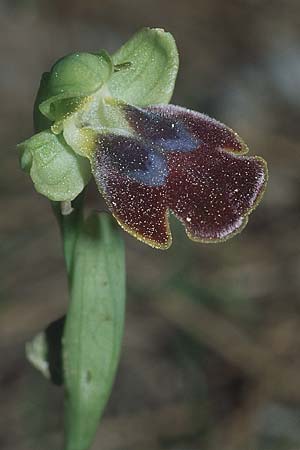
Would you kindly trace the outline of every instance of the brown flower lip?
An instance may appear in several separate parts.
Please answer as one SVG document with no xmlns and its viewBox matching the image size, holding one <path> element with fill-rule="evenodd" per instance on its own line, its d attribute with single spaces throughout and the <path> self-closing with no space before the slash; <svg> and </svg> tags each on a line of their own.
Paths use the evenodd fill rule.
<svg viewBox="0 0 300 450">
<path fill-rule="evenodd" d="M 243 229 L 247 222 L 249 214 L 255 209 L 262 197 L 267 181 L 267 164 L 261 157 L 245 155 L 249 149 L 235 132 L 221 123 L 203 114 L 173 105 L 160 105 L 142 109 L 126 105 L 123 110 L 132 129 L 132 136 L 107 134 L 98 136 L 92 167 L 96 182 L 112 213 L 122 227 L 138 239 L 156 248 L 165 249 L 171 245 L 172 239 L 168 218 L 170 211 L 184 224 L 188 237 L 193 240 L 206 243 L 223 241 L 233 236 Z"/>
</svg>

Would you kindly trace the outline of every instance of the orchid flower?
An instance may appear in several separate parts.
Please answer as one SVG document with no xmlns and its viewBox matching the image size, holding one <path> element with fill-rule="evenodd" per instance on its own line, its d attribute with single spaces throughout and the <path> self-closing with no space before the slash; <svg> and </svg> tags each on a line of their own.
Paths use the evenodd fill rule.
<svg viewBox="0 0 300 450">
<path fill-rule="evenodd" d="M 104 51 L 97 53 L 78 53 L 67 56 L 56 63 L 49 73 L 44 74 L 36 102 L 35 122 L 38 133 L 20 145 L 22 167 L 30 174 L 37 191 L 54 201 L 70 202 L 76 198 L 93 176 L 99 190 L 112 214 L 120 225 L 130 234 L 153 247 L 164 249 L 170 246 L 172 241 L 168 214 L 173 213 L 183 224 L 188 236 L 193 240 L 206 243 L 223 241 L 233 236 L 245 227 L 249 215 L 258 204 L 264 192 L 267 180 L 267 165 L 261 157 L 244 155 L 248 152 L 247 146 L 235 132 L 223 124 L 203 114 L 181 107 L 168 104 L 173 91 L 178 68 L 178 55 L 175 41 L 171 35 L 159 29 L 144 29 L 135 35 L 113 56 Z"/>
</svg>

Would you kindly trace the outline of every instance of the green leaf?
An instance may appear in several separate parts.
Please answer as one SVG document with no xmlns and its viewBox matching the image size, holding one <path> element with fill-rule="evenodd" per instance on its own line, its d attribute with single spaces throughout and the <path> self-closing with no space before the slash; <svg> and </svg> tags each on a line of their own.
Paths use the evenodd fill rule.
<svg viewBox="0 0 300 450">
<path fill-rule="evenodd" d="M 137 33 L 115 53 L 112 57 L 116 69 L 108 83 L 108 87 L 113 97 L 120 99 L 127 103 L 139 106 L 145 106 L 153 104 L 166 103 L 170 101 L 173 91 L 178 69 L 179 62 L 178 53 L 175 41 L 172 35 L 161 29 L 155 29 L 145 28 Z"/>
<path fill-rule="evenodd" d="M 64 378 L 66 391 L 66 445 L 65 450 L 85 450 L 89 448 L 95 434 L 100 418 L 108 399 L 118 364 L 123 331 L 125 294 L 125 267 L 123 243 L 116 224 L 110 216 L 93 213 L 79 228 L 77 239 L 75 244 L 70 277 L 71 300 L 65 326 L 63 345 Z"/>
<path fill-rule="evenodd" d="M 23 170 L 29 173 L 37 191 L 54 201 L 72 201 L 82 191 L 89 180 L 91 175 L 90 165 L 88 159 L 75 154 L 71 148 L 67 145 L 62 136 L 57 136 L 47 130 L 39 133 L 35 135 L 18 146 L 21 152 L 20 159 L 21 166 Z"/>
<path fill-rule="evenodd" d="M 49 73 L 44 75 L 37 98 L 37 103 L 42 114 L 52 121 L 61 119 L 65 114 L 69 114 L 77 109 L 81 104 L 84 97 L 88 96 L 101 88 L 111 76 L 113 67 L 110 57 L 104 50 L 98 54 L 84 53 L 75 53 L 64 57 L 56 62 Z"/>
</svg>

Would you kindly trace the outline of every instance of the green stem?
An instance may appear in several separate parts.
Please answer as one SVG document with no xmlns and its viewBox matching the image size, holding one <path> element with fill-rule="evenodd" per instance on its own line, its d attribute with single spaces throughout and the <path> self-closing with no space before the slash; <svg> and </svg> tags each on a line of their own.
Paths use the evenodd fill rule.
<svg viewBox="0 0 300 450">
<path fill-rule="evenodd" d="M 52 202 L 52 208 L 55 215 L 57 219 L 61 234 L 62 238 L 64 255 L 68 276 L 70 277 L 72 270 L 73 259 L 74 255 L 74 251 L 75 245 L 79 230 L 83 222 L 84 218 L 83 209 L 84 211 L 84 206 L 85 190 L 73 201 L 73 211 L 67 215 L 63 215 L 61 211 L 61 204 L 58 202 Z"/>
</svg>

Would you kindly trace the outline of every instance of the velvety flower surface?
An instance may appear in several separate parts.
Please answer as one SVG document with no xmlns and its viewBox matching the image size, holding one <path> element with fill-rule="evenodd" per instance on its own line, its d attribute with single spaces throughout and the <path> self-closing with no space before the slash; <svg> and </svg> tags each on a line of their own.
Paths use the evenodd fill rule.
<svg viewBox="0 0 300 450">
<path fill-rule="evenodd" d="M 262 196 L 267 181 L 267 168 L 263 158 L 244 156 L 249 150 L 237 134 L 227 127 L 203 114 L 168 104 L 172 96 L 178 69 L 179 59 L 176 44 L 172 35 L 159 28 L 144 28 L 134 35 L 111 56 L 104 50 L 97 53 L 73 53 L 60 59 L 43 75 L 35 103 L 34 113 L 36 134 L 19 145 L 21 168 L 29 174 L 37 191 L 53 201 L 70 204 L 83 190 L 93 174 L 100 191 L 104 197 L 110 210 L 121 226 L 135 237 L 156 248 L 168 248 L 171 243 L 171 233 L 169 225 L 169 213 L 174 214 L 183 224 L 189 237 L 199 242 L 218 242 L 231 237 L 243 228 L 247 222 L 249 214 L 257 205 Z"/>
<path fill-rule="evenodd" d="M 131 130 L 128 134 L 109 133 L 99 134 L 91 158 L 92 171 L 99 189 L 116 219 L 123 228 L 137 238 L 156 248 L 169 248 L 172 239 L 168 219 L 170 211 L 184 224 L 188 236 L 195 241 L 206 242 L 215 242 L 225 240 L 238 232 L 246 225 L 249 213 L 255 208 L 263 193 L 267 178 L 266 162 L 261 158 L 244 156 L 248 149 L 236 133 L 224 125 L 202 114 L 173 105 L 148 107 L 143 109 L 123 104 L 122 108 Z"/>
</svg>

